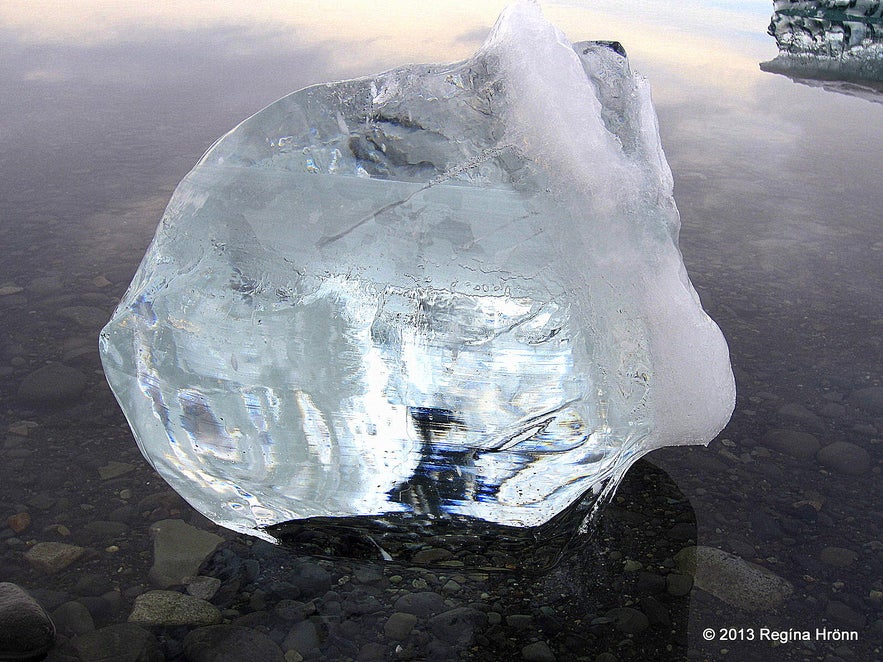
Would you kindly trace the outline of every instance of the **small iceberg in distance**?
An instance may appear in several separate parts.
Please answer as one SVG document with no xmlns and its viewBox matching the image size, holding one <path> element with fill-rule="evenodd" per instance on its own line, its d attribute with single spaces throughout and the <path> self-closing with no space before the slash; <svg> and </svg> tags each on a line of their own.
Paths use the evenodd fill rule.
<svg viewBox="0 0 883 662">
<path fill-rule="evenodd" d="M 798 82 L 864 98 L 876 102 L 883 102 L 880 94 L 883 89 L 883 3 L 878 0 L 774 0 L 774 13 L 767 33 L 775 38 L 780 54 L 771 61 L 759 64 L 763 71 L 786 75 Z"/>
<path fill-rule="evenodd" d="M 647 82 L 633 72 L 618 42 L 571 42 L 528 1 L 505 9 L 483 46 L 468 60 L 451 64 L 409 65 L 370 77 L 308 87 L 273 103 L 219 139 L 177 187 L 130 288 L 100 336 L 104 370 L 144 455 L 168 483 L 209 519 L 232 529 L 273 540 L 272 528 L 293 521 L 365 518 L 531 529 L 544 526 L 588 497 L 592 504 L 611 493 L 630 465 L 655 447 L 708 443 L 728 423 L 736 394 L 726 341 L 689 281 L 677 243 L 680 222 Z"/>
</svg>

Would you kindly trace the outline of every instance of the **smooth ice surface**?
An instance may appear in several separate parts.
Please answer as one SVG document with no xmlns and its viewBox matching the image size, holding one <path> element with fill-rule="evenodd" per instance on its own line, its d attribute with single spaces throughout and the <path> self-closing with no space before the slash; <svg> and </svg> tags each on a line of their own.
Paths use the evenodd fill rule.
<svg viewBox="0 0 883 662">
<path fill-rule="evenodd" d="M 613 485 L 633 461 L 649 450 L 666 445 L 708 443 L 726 424 L 735 402 L 727 346 L 717 326 L 704 313 L 677 251 L 678 216 L 647 83 L 633 73 L 619 44 L 571 43 L 528 2 L 507 8 L 475 57 L 455 64 L 407 66 L 370 78 L 309 87 L 272 104 L 217 141 L 176 190 L 131 287 L 100 337 L 105 372 L 143 451 L 162 476 L 192 504 L 220 525 L 267 537 L 259 528 L 297 518 L 411 513 L 428 517 L 464 517 L 513 526 L 540 525 L 588 492 Z"/>
</svg>

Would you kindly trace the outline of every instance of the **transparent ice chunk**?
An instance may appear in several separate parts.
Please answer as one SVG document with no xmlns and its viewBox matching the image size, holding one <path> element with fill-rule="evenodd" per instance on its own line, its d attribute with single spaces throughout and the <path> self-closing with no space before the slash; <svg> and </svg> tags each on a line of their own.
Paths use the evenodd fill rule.
<svg viewBox="0 0 883 662">
<path fill-rule="evenodd" d="M 373 77 L 309 87 L 273 103 L 217 141 L 177 188 L 133 282 L 100 337 L 104 371 L 144 454 L 162 476 L 200 512 L 232 529 L 272 539 L 265 528 L 294 519 L 382 516 L 478 521 L 514 527 L 539 527 L 587 494 L 612 487 L 636 458 L 663 445 L 707 443 L 723 428 L 734 406 L 734 385 L 724 336 L 703 311 L 677 248 L 678 216 L 647 83 L 632 72 L 619 43 L 571 43 L 528 2 L 506 9 L 482 47 L 470 60 L 452 64 L 407 66 Z"/>
</svg>

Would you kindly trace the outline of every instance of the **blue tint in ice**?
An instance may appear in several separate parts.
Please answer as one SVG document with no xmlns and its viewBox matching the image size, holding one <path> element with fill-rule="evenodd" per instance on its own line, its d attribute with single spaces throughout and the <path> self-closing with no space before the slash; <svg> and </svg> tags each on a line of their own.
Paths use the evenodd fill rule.
<svg viewBox="0 0 883 662">
<path fill-rule="evenodd" d="M 130 289 L 100 337 L 105 372 L 145 455 L 167 481 L 208 518 L 233 529 L 268 537 L 260 528 L 293 519 L 399 513 L 442 518 L 461 517 L 514 526 L 541 525 L 586 493 L 612 487 L 639 456 L 664 445 L 707 443 L 723 428 L 734 406 L 734 384 L 725 340 L 701 307 L 677 249 L 678 216 L 648 88 L 616 43 L 571 43 L 528 2 L 507 9 L 476 56 L 456 64 L 408 66 L 369 78 L 315 86 L 289 95 L 247 120 L 218 141 L 177 188 Z"/>
</svg>

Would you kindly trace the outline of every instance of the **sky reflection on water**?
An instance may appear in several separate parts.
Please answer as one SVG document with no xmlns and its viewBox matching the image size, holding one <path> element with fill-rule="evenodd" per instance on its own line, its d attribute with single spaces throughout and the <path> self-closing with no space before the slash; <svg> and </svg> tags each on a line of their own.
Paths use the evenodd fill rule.
<svg viewBox="0 0 883 662">
<path fill-rule="evenodd" d="M 226 3 L 153 3 L 143 6 L 85 2 L 70 4 L 11 2 L 0 5 L 0 35 L 4 52 L 0 75 L 4 176 L 0 186 L 0 205 L 46 213 L 69 214 L 71 207 L 98 212 L 105 207 L 171 189 L 215 138 L 272 101 L 305 85 L 380 71 L 408 61 L 450 61 L 467 56 L 479 45 L 505 2 L 454 2 L 417 8 L 415 2 L 333 3 L 320 9 L 308 2 Z M 823 170 L 838 170 L 844 189 L 873 194 L 865 160 L 883 152 L 882 109 L 863 101 L 799 86 L 781 77 L 760 72 L 757 64 L 776 55 L 774 40 L 765 33 L 771 9 L 766 1 L 701 3 L 605 2 L 556 2 L 544 4 L 547 15 L 573 39 L 615 38 L 625 45 L 635 69 L 649 78 L 660 119 L 664 147 L 675 172 L 676 186 L 686 187 L 692 174 L 712 190 L 721 177 L 734 186 L 780 192 L 780 173 L 787 171 L 790 183 Z M 826 189 L 810 181 L 792 210 L 830 203 Z M 775 234 L 783 209 L 751 228 L 753 233 Z M 863 217 L 849 217 L 844 222 L 861 223 Z"/>
</svg>

